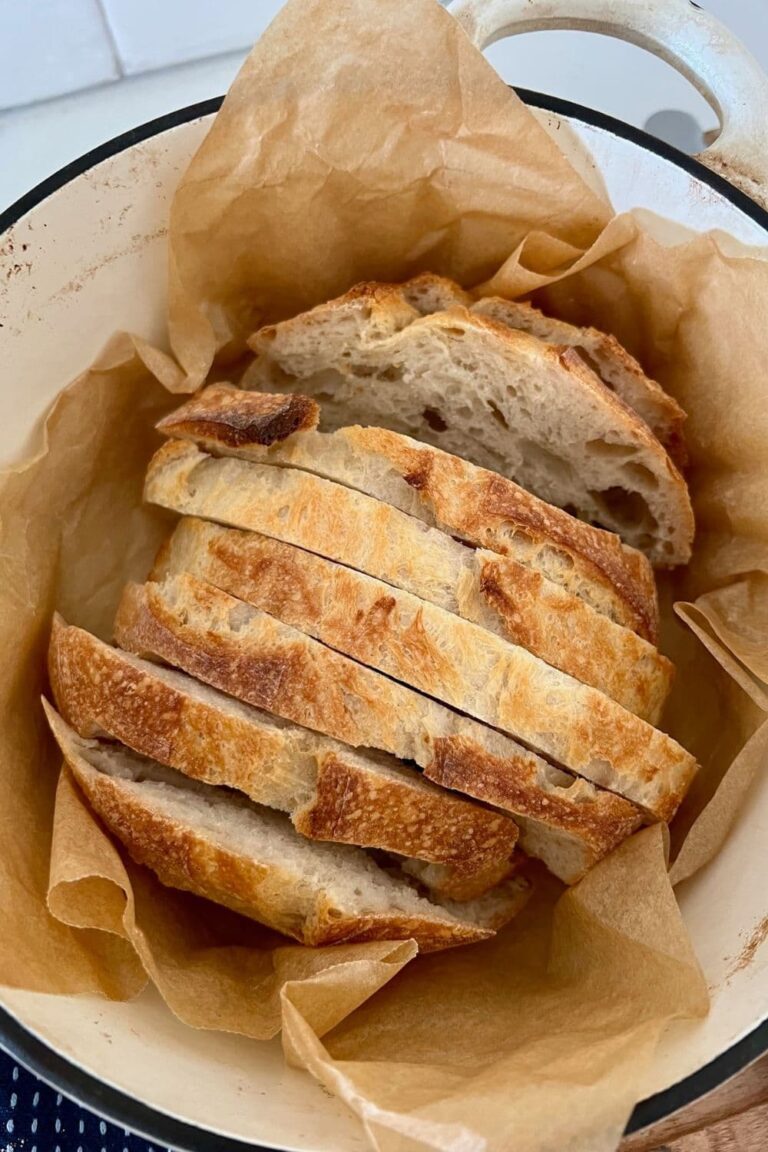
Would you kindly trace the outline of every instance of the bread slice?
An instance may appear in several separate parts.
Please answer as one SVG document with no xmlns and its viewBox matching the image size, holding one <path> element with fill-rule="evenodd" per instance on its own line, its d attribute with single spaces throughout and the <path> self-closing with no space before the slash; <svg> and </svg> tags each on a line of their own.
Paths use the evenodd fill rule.
<svg viewBox="0 0 768 1152">
<path fill-rule="evenodd" d="M 348 846 L 316 843 L 300 837 L 285 816 L 258 806 L 243 797 L 198 782 L 122 748 L 81 739 L 47 706 L 48 720 L 66 760 L 93 809 L 136 862 L 152 869 L 164 885 L 183 889 L 223 905 L 310 946 L 388 939 L 415 939 L 425 952 L 489 939 L 494 930 L 472 919 L 472 906 L 465 906 L 461 917 L 421 896 L 404 878 L 379 867 L 363 850 Z M 506 887 L 508 919 L 525 903 L 529 889 L 525 881 L 514 877 Z M 498 923 L 500 895 L 489 910 Z M 488 901 L 480 906 L 480 919 L 489 912 Z"/>
<path fill-rule="evenodd" d="M 406 436 L 383 429 L 356 427 L 342 428 L 333 433 L 316 433 L 319 410 L 307 396 L 282 397 L 285 410 L 280 414 L 278 395 L 245 392 L 227 385 L 212 385 L 160 421 L 157 428 L 166 435 L 192 440 L 214 454 L 295 467 L 368 494 L 476 546 L 488 548 L 513 559 L 587 601 L 594 609 L 654 641 L 659 614 L 653 573 L 644 555 L 622 544 L 618 536 L 592 527 L 535 497 L 510 480 Z M 283 436 L 286 427 L 297 431 Z"/>
<path fill-rule="evenodd" d="M 564 724 L 582 723 L 581 717 L 600 716 L 615 728 L 625 729 L 628 740 L 638 720 L 605 697 L 547 666 L 524 650 L 415 596 L 291 546 L 252 533 L 237 532 L 197 520 L 183 520 L 161 553 L 152 578 L 159 579 L 188 573 L 244 601 L 350 657 L 513 736 L 572 767 L 559 753 L 566 745 L 561 741 L 559 712 L 568 717 Z"/>
<path fill-rule="evenodd" d="M 197 521 L 184 526 L 165 551 L 159 574 L 177 578 L 188 572 L 265 612 L 305 636 L 310 636 L 336 650 L 508 734 L 568 769 L 615 791 L 665 817 L 656 807 L 660 795 L 679 804 L 696 769 L 694 758 L 671 739 L 597 691 L 550 667 L 528 652 L 417 598 L 306 553 L 258 536 L 234 535 Z"/>
<path fill-rule="evenodd" d="M 110 736 L 135 751 L 205 783 L 236 788 L 257 803 L 289 813 L 297 830 L 310 838 L 377 848 L 428 863 L 430 878 L 439 894 L 461 899 L 471 898 L 494 886 L 509 873 L 518 830 L 510 818 L 428 784 L 419 773 L 382 754 L 361 753 L 311 731 L 295 727 L 226 696 L 181 673 L 149 663 L 111 646 L 55 617 L 49 649 L 49 677 L 57 708 L 67 723 L 83 738 Z"/>
<path fill-rule="evenodd" d="M 369 496 L 297 470 L 258 465 L 234 459 L 213 459 L 189 444 L 172 440 L 157 453 L 148 470 L 145 497 L 168 508 L 270 536 L 365 572 L 529 650 L 573 676 L 605 692 L 632 711 L 655 721 L 665 699 L 672 672 L 671 665 L 647 642 L 611 622 L 529 569 L 495 553 L 466 548 L 445 534 Z"/>
<path fill-rule="evenodd" d="M 355 746 L 384 748 L 422 765 L 425 776 L 439 784 L 450 772 L 454 789 L 512 813 L 520 829 L 520 844 L 525 852 L 542 860 L 554 874 L 571 884 L 642 823 L 638 809 L 623 799 L 559 770 L 507 737 L 352 662 L 216 590 L 190 578 L 179 578 L 164 585 L 131 586 L 125 592 L 116 623 L 117 640 L 127 650 L 165 660 L 227 693 L 288 719 L 338 735 Z"/>
<path fill-rule="evenodd" d="M 513 301 L 497 297 L 474 298 L 452 281 L 429 273 L 425 273 L 401 285 L 407 300 L 422 316 L 460 306 L 510 328 L 526 332 L 547 343 L 563 348 L 573 347 L 607 387 L 613 392 L 643 420 L 664 446 L 678 466 L 684 466 L 687 460 L 683 430 L 686 415 L 674 399 L 645 374 L 641 366 L 613 336 L 591 327 L 580 327 L 547 316 L 529 302 Z"/>
<path fill-rule="evenodd" d="M 249 342 L 257 358 L 242 381 L 247 387 L 268 392 L 300 392 L 322 400 L 324 425 L 331 428 L 356 422 L 375 423 L 413 435 L 509 477 L 552 504 L 573 510 L 583 519 L 612 529 L 662 567 L 685 563 L 689 559 L 695 524 L 685 482 L 665 450 L 644 422 L 604 385 L 573 348 L 560 349 L 460 306 L 423 316 L 410 304 L 401 285 L 361 284 L 344 296 L 287 321 L 256 331 Z"/>
<path fill-rule="evenodd" d="M 674 399 L 645 374 L 641 366 L 614 337 L 591 327 L 580 327 L 548 317 L 530 304 L 510 301 L 499 298 L 485 298 L 472 305 L 471 311 L 508 327 L 526 332 L 552 345 L 574 348 L 607 387 L 639 416 L 663 445 L 676 465 L 683 468 L 688 461 L 683 428 L 687 416 Z"/>
<path fill-rule="evenodd" d="M 362 816 L 346 831 L 337 816 L 332 789 L 340 782 L 336 756 L 325 781 L 318 778 L 316 803 L 306 785 L 307 761 L 317 748 L 343 749 L 345 766 L 361 763 L 352 749 L 254 709 L 174 670 L 152 664 L 100 643 L 77 629 L 64 626 L 58 632 L 52 676 L 57 695 L 87 736 L 103 734 L 102 729 L 125 743 L 209 783 L 226 783 L 294 814 L 300 830 L 307 835 L 361 836 Z M 458 790 L 513 812 L 522 829 L 521 842 L 566 883 L 573 883 L 641 823 L 636 807 L 548 765 L 500 735 L 439 709 L 432 716 L 442 719 L 444 736 L 435 743 L 435 756 L 426 767 L 437 783 L 448 770 L 453 772 Z M 505 822 L 499 831 L 495 813 L 473 808 L 472 837 L 462 814 L 462 836 L 469 844 L 450 846 L 439 839 L 429 850 L 444 858 L 430 866 L 430 875 L 443 894 L 459 898 L 479 892 L 488 880 L 497 881 L 501 864 L 506 872 L 506 845 L 514 834 Z M 147 612 L 135 619 L 123 637 L 144 651 L 151 645 L 156 655 L 179 659 L 173 633 Z M 234 681 L 226 662 L 207 678 L 230 690 Z M 262 763 L 269 776 L 263 793 L 251 766 Z M 354 790 L 367 803 L 376 799 L 359 781 Z M 471 777 L 461 786 L 461 764 L 471 760 Z M 224 631 L 225 654 L 234 659 L 236 652 Z M 444 819 L 449 810 L 441 807 L 434 815 Z M 215 653 L 215 633 L 207 642 Z M 184 667 L 200 666 L 189 657 Z M 90 677 L 83 686 L 76 673 Z M 473 872 L 469 852 L 477 856 Z M 452 723 L 459 737 L 449 736 Z M 373 828 L 380 817 L 372 815 Z"/>
</svg>

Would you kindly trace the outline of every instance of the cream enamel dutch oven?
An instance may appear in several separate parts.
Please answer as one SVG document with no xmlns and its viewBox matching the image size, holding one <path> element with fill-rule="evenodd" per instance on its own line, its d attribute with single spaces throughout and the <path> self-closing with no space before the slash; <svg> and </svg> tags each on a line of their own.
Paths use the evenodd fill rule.
<svg viewBox="0 0 768 1152">
<path fill-rule="evenodd" d="M 161 117 L 98 148 L 41 184 L 0 217 L 0 249 L 3 253 L 0 408 L 0 461 L 9 461 L 34 444 L 42 416 L 60 388 L 96 355 L 117 324 L 158 342 L 165 310 L 166 223 L 173 189 L 221 103 L 213 100 Z M 336 1152 L 361 1152 L 369 1146 L 356 1119 L 304 1074 L 284 1068 L 279 1041 L 258 1044 L 228 1035 L 195 1031 L 180 1024 L 151 991 L 129 1005 L 88 998 L 62 998 L 5 990 L 0 993 L 0 1043 L 21 1062 L 84 1105 L 162 1145 L 199 1152 L 262 1148 Z M 481 48 L 506 35 L 546 28 L 585 29 L 632 41 L 663 57 L 691 79 L 719 114 L 722 130 L 714 147 L 692 159 L 634 129 L 584 108 L 529 92 L 520 93 L 554 131 L 565 122 L 590 152 L 617 211 L 643 206 L 696 230 L 720 229 L 749 244 L 768 245 L 768 79 L 735 39 L 688 0 L 684 0 L 459 0 L 450 8 Z M 768 912 L 760 866 L 768 839 L 768 777 L 767 773 L 755 785 L 740 819 L 714 863 L 677 889 L 684 916 L 713 994 L 708 1020 L 671 1031 L 664 1041 L 630 1128 L 642 1128 L 707 1093 L 768 1049 L 768 943 L 740 967 L 737 958 Z"/>
</svg>

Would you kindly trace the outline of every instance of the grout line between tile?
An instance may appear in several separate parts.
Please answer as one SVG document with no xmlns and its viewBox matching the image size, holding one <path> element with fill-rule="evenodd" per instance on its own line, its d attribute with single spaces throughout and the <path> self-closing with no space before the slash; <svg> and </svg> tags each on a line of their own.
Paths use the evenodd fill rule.
<svg viewBox="0 0 768 1152">
<path fill-rule="evenodd" d="M 100 14 L 102 25 L 106 36 L 108 40 L 115 65 L 120 78 L 124 78 L 126 74 L 116 38 L 106 9 L 102 0 L 95 0 L 98 9 Z"/>
</svg>

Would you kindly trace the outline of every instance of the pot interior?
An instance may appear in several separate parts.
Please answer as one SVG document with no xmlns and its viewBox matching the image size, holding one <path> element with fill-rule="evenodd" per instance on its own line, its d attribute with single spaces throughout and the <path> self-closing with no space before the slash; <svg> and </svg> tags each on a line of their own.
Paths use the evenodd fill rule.
<svg viewBox="0 0 768 1152">
<path fill-rule="evenodd" d="M 2 238 L 4 254 L 11 256 L 11 273 L 2 283 L 4 373 L 0 387 L 0 460 L 9 461 L 34 446 L 40 435 L 40 420 L 59 389 L 93 359 L 117 324 L 156 343 L 163 339 L 167 220 L 172 193 L 189 159 L 212 120 L 187 109 L 155 123 L 152 133 L 138 142 L 103 147 L 53 191 L 57 179 L 47 182 L 46 195 L 16 220 Z M 233 1139 L 270 1147 L 332 1152 L 358 1152 L 368 1147 L 357 1121 L 308 1076 L 285 1068 L 279 1043 L 256 1044 L 225 1034 L 196 1032 L 179 1024 L 151 990 L 131 1004 L 116 1004 L 85 997 L 65 999 L 3 989 L 0 1006 L 73 1067 L 48 1073 L 64 1090 L 114 1114 L 114 1102 L 92 1098 L 77 1068 L 158 1112 Z M 744 883 L 763 853 L 768 829 L 768 775 L 756 782 L 742 817 L 716 861 L 677 890 L 682 910 L 713 995 L 712 1013 L 703 1023 L 680 1025 L 668 1033 L 649 1077 L 646 1095 L 666 1089 L 720 1057 L 768 1017 L 768 949 L 756 953 L 749 964 L 738 960 L 766 913 L 761 885 Z M 587 146 L 617 211 L 642 206 L 698 230 L 720 229 L 749 244 L 766 244 L 768 217 L 728 192 L 691 161 L 674 160 L 672 151 L 590 112 L 563 114 L 562 110 L 539 112 L 562 146 L 572 140 Z M 655 1118 L 694 1097 L 707 1082 L 693 1080 L 657 1105 Z M 118 1118 L 145 1132 L 150 1122 L 129 1112 Z"/>
</svg>

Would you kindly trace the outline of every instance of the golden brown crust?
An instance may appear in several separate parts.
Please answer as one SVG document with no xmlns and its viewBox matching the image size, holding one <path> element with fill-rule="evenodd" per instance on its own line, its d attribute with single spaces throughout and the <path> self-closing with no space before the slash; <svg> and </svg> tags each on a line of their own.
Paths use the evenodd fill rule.
<svg viewBox="0 0 768 1152">
<path fill-rule="evenodd" d="M 269 919 L 262 907 L 254 906 L 253 895 L 269 870 L 258 863 L 221 850 L 197 834 L 161 813 L 157 813 L 137 795 L 122 787 L 119 781 L 93 770 L 89 771 L 65 751 L 66 758 L 89 802 L 111 832 L 119 839 L 135 862 L 150 868 L 165 885 L 192 892 L 293 935 L 292 927 L 279 914 Z"/>
<path fill-rule="evenodd" d="M 559 797 L 554 789 L 545 792 L 532 784 L 530 762 L 522 757 L 514 764 L 510 757 L 496 757 L 461 737 L 455 736 L 447 740 L 440 738 L 433 742 L 433 760 L 424 770 L 427 778 L 445 787 L 460 791 L 505 810 L 512 811 L 534 820 L 547 822 L 576 835 L 599 857 L 603 856 L 640 826 L 644 820 L 635 805 L 608 791 L 591 792 L 589 803 L 579 803 L 583 783 L 575 779 L 572 786 Z"/>
<path fill-rule="evenodd" d="M 179 690 L 151 668 L 134 667 L 124 653 L 105 644 L 81 629 L 66 625 L 58 616 L 54 621 L 48 655 L 50 683 L 58 709 L 68 724 L 82 737 L 91 738 L 105 732 L 138 753 L 172 767 L 199 781 L 234 788 L 257 799 L 259 768 L 281 755 L 280 732 L 250 722 L 233 712 L 223 715 L 216 707 Z M 296 791 L 302 790 L 299 776 Z"/>
<path fill-rule="evenodd" d="M 386 678 L 368 679 L 374 674 L 326 648 L 313 650 L 311 641 L 297 633 L 288 637 L 280 624 L 261 612 L 258 643 L 245 644 L 236 630 L 207 630 L 184 623 L 185 608 L 177 612 L 166 604 L 159 585 L 127 586 L 114 624 L 117 643 L 138 655 L 155 655 L 240 700 L 357 747 L 371 746 L 370 730 L 379 731 L 381 749 L 399 756 L 395 732 L 397 716 L 393 698 L 388 697 Z M 215 619 L 223 613 L 224 595 L 198 581 L 188 580 L 189 597 L 197 612 Z M 236 612 L 234 598 L 225 597 Z"/>
<path fill-rule="evenodd" d="M 611 335 L 592 328 L 586 328 L 581 331 L 594 345 L 592 350 L 581 342 L 577 348 L 590 369 L 594 371 L 613 392 L 615 388 L 606 371 L 606 365 L 612 365 L 647 389 L 654 403 L 663 415 L 662 426 L 657 429 L 652 428 L 666 449 L 676 467 L 681 470 L 689 463 L 684 428 L 688 416 L 672 397 L 662 389 L 660 385 L 646 375 L 638 361 Z"/>
<path fill-rule="evenodd" d="M 145 798 L 139 788 L 128 788 L 122 781 L 99 772 L 78 755 L 77 748 L 56 714 L 47 708 L 49 722 L 67 762 L 92 807 L 110 831 L 123 844 L 134 861 L 153 870 L 164 885 L 194 893 L 269 926 L 311 947 L 352 941 L 416 939 L 422 951 L 432 951 L 491 938 L 493 930 L 447 919 L 431 918 L 397 911 L 363 916 L 341 915 L 320 891 L 300 897 L 280 869 L 218 846 L 209 838 L 153 807 L 151 797 Z"/>
<path fill-rule="evenodd" d="M 491 607 L 503 623 L 507 637 L 578 680 L 603 692 L 632 712 L 652 723 L 658 721 L 674 675 L 674 667 L 669 660 L 629 629 L 618 629 L 575 596 L 557 595 L 541 573 L 517 563 L 508 557 L 500 558 L 484 550 L 477 553 L 480 574 L 479 589 L 483 602 Z"/>
<path fill-rule="evenodd" d="M 246 699 L 254 681 L 251 668 L 259 663 L 241 641 L 230 646 L 214 632 L 188 626 L 166 609 L 153 586 L 129 587 L 118 613 L 117 635 L 121 643 L 130 650 L 151 652 L 233 695 Z M 569 827 L 576 832 L 581 821 L 599 825 L 603 811 L 614 812 L 617 806 L 633 819 L 639 819 L 637 807 L 578 780 L 560 799 L 557 788 L 537 781 L 543 763 L 525 751 L 513 752 L 515 745 L 499 734 L 456 717 L 462 727 L 471 726 L 486 735 L 492 744 L 502 741 L 504 753 L 491 757 L 499 773 L 506 773 L 519 782 L 515 811 L 556 829 L 560 826 L 560 807 L 578 801 L 578 809 L 569 816 Z M 468 756 L 467 781 L 488 753 L 478 740 L 455 734 L 420 732 L 427 745 L 417 744 L 412 753 L 422 762 L 427 778 L 432 775 L 436 740 L 443 741 L 438 745 L 441 761 L 458 763 Z M 345 742 L 371 746 L 387 732 L 371 735 L 376 725 L 388 723 L 394 742 L 398 728 L 424 724 L 416 717 L 407 717 L 402 697 L 381 700 L 390 681 L 377 679 L 382 691 L 369 697 L 373 708 L 382 710 L 383 720 L 367 706 L 360 708 L 355 740 Z M 272 700 L 274 712 L 294 719 L 298 700 L 289 681 L 284 682 L 284 690 Z M 322 708 L 323 698 L 338 689 L 338 678 L 327 671 L 317 682 Z M 460 789 L 471 796 L 471 785 Z M 609 828 L 608 841 L 614 835 Z"/>
<path fill-rule="evenodd" d="M 264 797 L 263 777 L 278 761 L 282 766 L 292 754 L 280 732 L 247 719 L 195 697 L 163 679 L 159 670 L 135 667 L 125 653 L 56 618 L 49 650 L 52 690 L 61 715 L 79 735 L 89 738 L 105 732 L 140 754 L 175 768 L 194 779 L 243 791 L 255 801 L 276 806 Z M 424 782 L 419 774 L 404 768 L 397 774 L 384 768 L 378 773 L 363 760 L 328 750 L 328 742 L 317 736 L 315 753 L 309 752 L 314 736 L 306 732 L 307 748 L 302 749 L 305 765 L 293 764 L 293 791 L 285 780 L 289 769 L 281 769 L 286 811 L 292 811 L 294 827 L 309 838 L 376 848 L 451 866 L 477 896 L 506 874 L 519 830 L 510 818 L 449 794 Z M 295 809 L 302 796 L 308 799 Z"/>
<path fill-rule="evenodd" d="M 510 553 L 510 535 L 524 536 L 537 549 L 558 549 L 566 566 L 575 565 L 582 579 L 603 587 L 605 594 L 615 601 L 619 621 L 654 643 L 659 619 L 653 570 L 643 554 L 623 545 L 618 536 L 585 523 L 530 494 L 510 480 L 438 449 L 385 429 L 349 427 L 340 434 L 363 455 L 369 451 L 385 458 L 399 476 L 417 493 L 433 521 L 450 534 L 505 555 Z M 247 448 L 250 443 L 241 435 L 254 413 L 254 424 L 268 394 L 240 391 L 224 386 L 212 386 L 157 425 L 165 433 L 203 442 L 209 450 Z M 215 416 L 204 429 L 201 421 L 209 407 Z M 163 450 L 170 457 L 173 450 L 167 444 Z M 272 398 L 277 402 L 286 398 L 278 394 Z"/>
<path fill-rule="evenodd" d="M 515 871 L 514 859 L 495 864 L 482 872 L 468 873 L 449 864 L 428 862 L 425 866 L 439 871 L 439 877 L 429 882 L 419 881 L 430 897 L 442 903 L 452 902 L 458 904 L 466 904 L 480 900 L 498 891 L 500 885 L 505 884 Z M 482 926 L 497 929 L 513 918 L 518 909 L 512 908 L 502 919 L 495 921 L 482 921 Z M 403 857 L 400 864 L 411 862 L 418 864 L 425 862 L 409 857 Z M 407 875 L 408 869 L 403 866 L 403 870 Z"/>
<path fill-rule="evenodd" d="M 515 874 L 519 866 L 514 857 L 508 861 L 499 863 L 485 871 L 472 874 L 467 874 L 451 865 L 430 863 L 424 866 L 431 871 L 420 871 L 419 866 L 424 862 L 411 858 L 405 862 L 404 871 L 414 876 L 434 895 L 442 901 L 454 901 L 460 903 L 477 900 L 487 895 Z M 500 927 L 517 912 L 512 910 L 512 915 L 487 925 L 496 929 Z M 516 856 L 523 856 L 519 851 Z"/>
<path fill-rule="evenodd" d="M 599 397 L 602 402 L 614 407 L 625 417 L 646 446 L 655 454 L 664 454 L 664 449 L 645 423 L 630 406 L 618 397 L 590 367 L 574 348 L 545 344 L 523 331 L 475 310 L 464 293 L 464 302 L 456 301 L 446 315 L 433 312 L 422 316 L 422 320 L 437 327 L 454 325 L 457 314 L 470 327 L 495 333 L 508 349 L 513 350 L 529 348 L 534 341 L 543 362 L 561 363 L 574 373 L 588 391 Z M 308 313 L 302 319 L 344 310 L 350 303 L 367 302 L 396 315 L 405 308 L 417 311 L 408 300 L 414 281 L 403 283 L 364 282 L 357 285 L 344 295 L 319 306 Z M 679 483 L 678 490 L 682 496 L 687 490 L 676 466 L 669 460 L 670 478 Z M 263 329 L 254 333 L 249 343 L 255 350 L 260 346 Z M 685 416 L 672 398 L 667 397 L 670 408 L 683 420 Z M 628 362 L 630 355 L 621 349 Z M 656 385 L 661 396 L 667 395 Z M 644 375 L 635 360 L 636 368 Z"/>
<path fill-rule="evenodd" d="M 406 281 L 400 286 L 402 294 L 410 305 L 422 315 L 426 315 L 436 311 L 448 310 L 457 306 L 469 307 L 472 303 L 472 297 L 453 281 L 430 272 L 424 272 Z"/>
<path fill-rule="evenodd" d="M 463 680 L 462 671 L 448 653 L 443 651 L 425 619 L 425 614 L 436 615 L 441 611 L 375 579 L 295 547 L 254 533 L 210 526 L 200 521 L 185 519 L 172 538 L 164 571 L 174 574 L 187 572 L 258 608 L 368 666 L 442 698 L 446 690 L 459 694 Z M 446 626 L 474 630 L 476 626 L 442 612 Z M 408 605 L 415 610 L 412 619 L 403 623 L 403 608 Z M 178 556 L 173 547 L 179 542 Z"/>
<path fill-rule="evenodd" d="M 404 789 L 392 787 L 386 778 L 359 771 L 339 754 L 329 753 L 319 757 L 316 798 L 295 814 L 293 822 L 298 831 L 310 838 L 344 843 L 374 845 L 422 860 L 450 865 L 455 876 L 472 882 L 472 894 L 476 895 L 492 886 L 509 873 L 518 831 L 513 820 L 477 806 L 473 810 L 467 802 L 429 787 L 417 778 L 410 787 L 410 804 L 403 794 Z"/>
<path fill-rule="evenodd" d="M 384 456 L 401 477 L 417 492 L 438 526 L 456 536 L 505 556 L 510 553 L 510 536 L 522 534 L 537 548 L 561 549 L 566 564 L 577 564 L 582 577 L 604 587 L 609 594 L 617 594 L 625 613 L 622 622 L 652 643 L 657 639 L 658 608 L 653 570 L 643 555 L 624 546 L 616 535 L 591 526 L 533 496 L 510 480 L 431 446 L 421 445 L 387 429 L 354 427 L 344 430 L 345 437 L 359 450 Z"/>
<path fill-rule="evenodd" d="M 464 945 L 478 943 L 493 937 L 495 930 L 458 922 L 441 924 L 440 922 L 403 913 L 398 915 L 394 913 L 336 920 L 331 915 L 332 910 L 327 910 L 312 924 L 308 939 L 302 940 L 306 944 L 316 947 L 334 944 L 388 940 L 416 940 L 420 952 L 424 954 Z"/>
<path fill-rule="evenodd" d="M 416 939 L 424 952 L 487 939 L 493 932 L 462 924 L 442 923 L 402 913 L 382 914 L 363 917 L 338 916 L 330 903 L 319 896 L 304 916 L 291 912 L 289 895 L 282 901 L 264 899 L 259 892 L 270 872 L 267 866 L 226 850 L 160 813 L 154 813 L 150 806 L 120 787 L 119 782 L 100 774 L 88 774 L 68 759 L 79 783 L 97 814 L 126 848 L 134 861 L 153 870 L 164 885 L 194 893 L 271 927 L 309 946 L 391 939 Z"/>
<path fill-rule="evenodd" d="M 537 355 L 543 363 L 556 364 L 565 369 L 584 391 L 592 395 L 603 405 L 613 409 L 624 428 L 632 432 L 636 443 L 640 444 L 658 463 L 676 506 L 676 514 L 679 520 L 678 535 L 680 539 L 676 563 L 685 563 L 689 559 L 695 531 L 694 516 L 686 483 L 678 468 L 648 426 L 629 405 L 606 386 L 575 349 L 542 344 L 525 333 L 511 329 L 497 321 L 471 313 L 467 310 L 461 310 L 463 323 L 480 331 L 492 332 L 513 354 L 516 350 L 524 351 L 533 341 L 537 346 Z M 455 321 L 455 312 L 444 316 L 431 316 L 428 321 L 434 325 L 450 327 Z"/>
<path fill-rule="evenodd" d="M 495 637 L 401 593 L 391 596 L 385 587 L 379 596 L 376 583 L 344 568 L 267 538 L 186 522 L 179 533 L 181 571 L 189 563 L 194 574 L 351 657 L 535 745 L 536 730 L 552 728 L 551 745 L 559 749 L 558 761 L 578 771 L 592 759 L 603 759 L 617 770 L 617 780 L 647 773 L 665 816 L 668 795 L 679 801 L 678 751 L 661 740 L 657 753 L 658 777 L 643 752 L 644 744 L 654 738 L 652 731 L 601 693 L 588 693 L 561 677 L 559 684 L 540 663 Z M 466 694 L 476 688 L 476 665 L 487 669 L 489 683 L 496 679 L 505 686 L 498 702 L 482 691 L 469 703 Z M 565 722 L 549 703 L 549 693 L 559 693 L 569 713 Z M 446 633 L 441 632 L 438 620 L 445 624 Z"/>
<path fill-rule="evenodd" d="M 172 573 L 190 572 L 355 658 L 466 711 L 462 694 L 478 649 L 492 646 L 501 661 L 514 652 L 482 627 L 490 608 L 507 638 L 587 684 L 593 685 L 639 716 L 655 720 L 665 700 L 672 674 L 672 664 L 629 630 L 616 628 L 576 598 L 557 594 L 540 573 L 484 550 L 476 552 L 475 572 L 463 579 L 457 591 L 459 616 L 455 616 L 375 579 L 298 548 L 253 532 L 224 528 L 186 517 L 163 549 L 152 573 L 155 580 Z"/>
<path fill-rule="evenodd" d="M 285 439 L 297 432 L 316 428 L 319 417 L 319 407 L 313 399 L 297 394 L 283 395 L 253 394 L 254 402 L 246 409 L 237 401 L 238 394 L 229 387 L 214 385 L 204 390 L 181 407 L 162 419 L 157 426 L 158 430 L 169 436 L 205 437 L 233 449 L 243 445 L 258 445 L 266 447 Z"/>
<path fill-rule="evenodd" d="M 436 529 L 423 530 L 421 522 L 384 502 L 299 469 L 269 467 L 237 459 L 218 460 L 181 441 L 169 441 L 151 462 L 147 480 L 147 497 L 187 516 L 176 537 L 221 532 L 188 515 L 237 526 L 228 538 L 238 542 L 213 554 L 205 545 L 184 547 L 189 572 L 209 564 L 205 578 L 217 583 L 216 569 L 229 591 L 242 596 L 238 576 L 293 613 L 315 611 L 320 600 L 348 601 L 350 616 L 342 612 L 340 626 L 357 643 L 365 634 L 361 609 L 368 618 L 369 641 L 383 632 L 397 604 L 398 587 L 452 615 L 451 634 L 467 635 L 467 622 L 529 649 L 534 655 L 603 692 L 637 715 L 655 721 L 669 684 L 671 666 L 648 643 L 530 565 L 482 549 L 466 550 Z M 440 645 L 428 646 L 416 619 L 398 641 L 409 650 L 407 667 L 427 679 L 439 672 L 446 683 L 455 680 L 455 668 Z M 355 587 L 376 579 L 383 593 L 377 605 L 355 603 Z M 168 544 L 161 551 L 152 577 L 160 580 L 169 572 Z M 271 607 L 248 594 L 244 597 L 271 612 Z M 483 588 L 483 574 L 487 564 L 492 574 Z M 289 543 L 267 545 L 265 536 Z M 294 559 L 292 563 L 279 562 L 285 551 Z M 301 590 L 308 579 L 311 588 L 307 596 Z M 304 616 L 296 626 L 305 631 Z M 260 556 L 270 549 L 277 557 Z M 353 568 L 370 575 L 354 575 Z"/>
<path fill-rule="evenodd" d="M 336 652 L 321 643 L 201 581 L 182 574 L 166 585 L 129 586 L 119 609 L 116 627 L 120 644 L 135 652 L 149 651 L 241 699 L 355 746 L 371 746 L 423 764 L 425 738 L 446 733 L 432 731 L 433 725 L 454 725 L 458 714 Z M 669 737 L 619 707 L 613 700 L 555 671 L 517 647 L 514 665 L 496 682 L 494 726 L 526 742 L 566 768 L 632 798 L 659 819 L 671 818 L 697 768 L 694 758 Z"/>
</svg>

